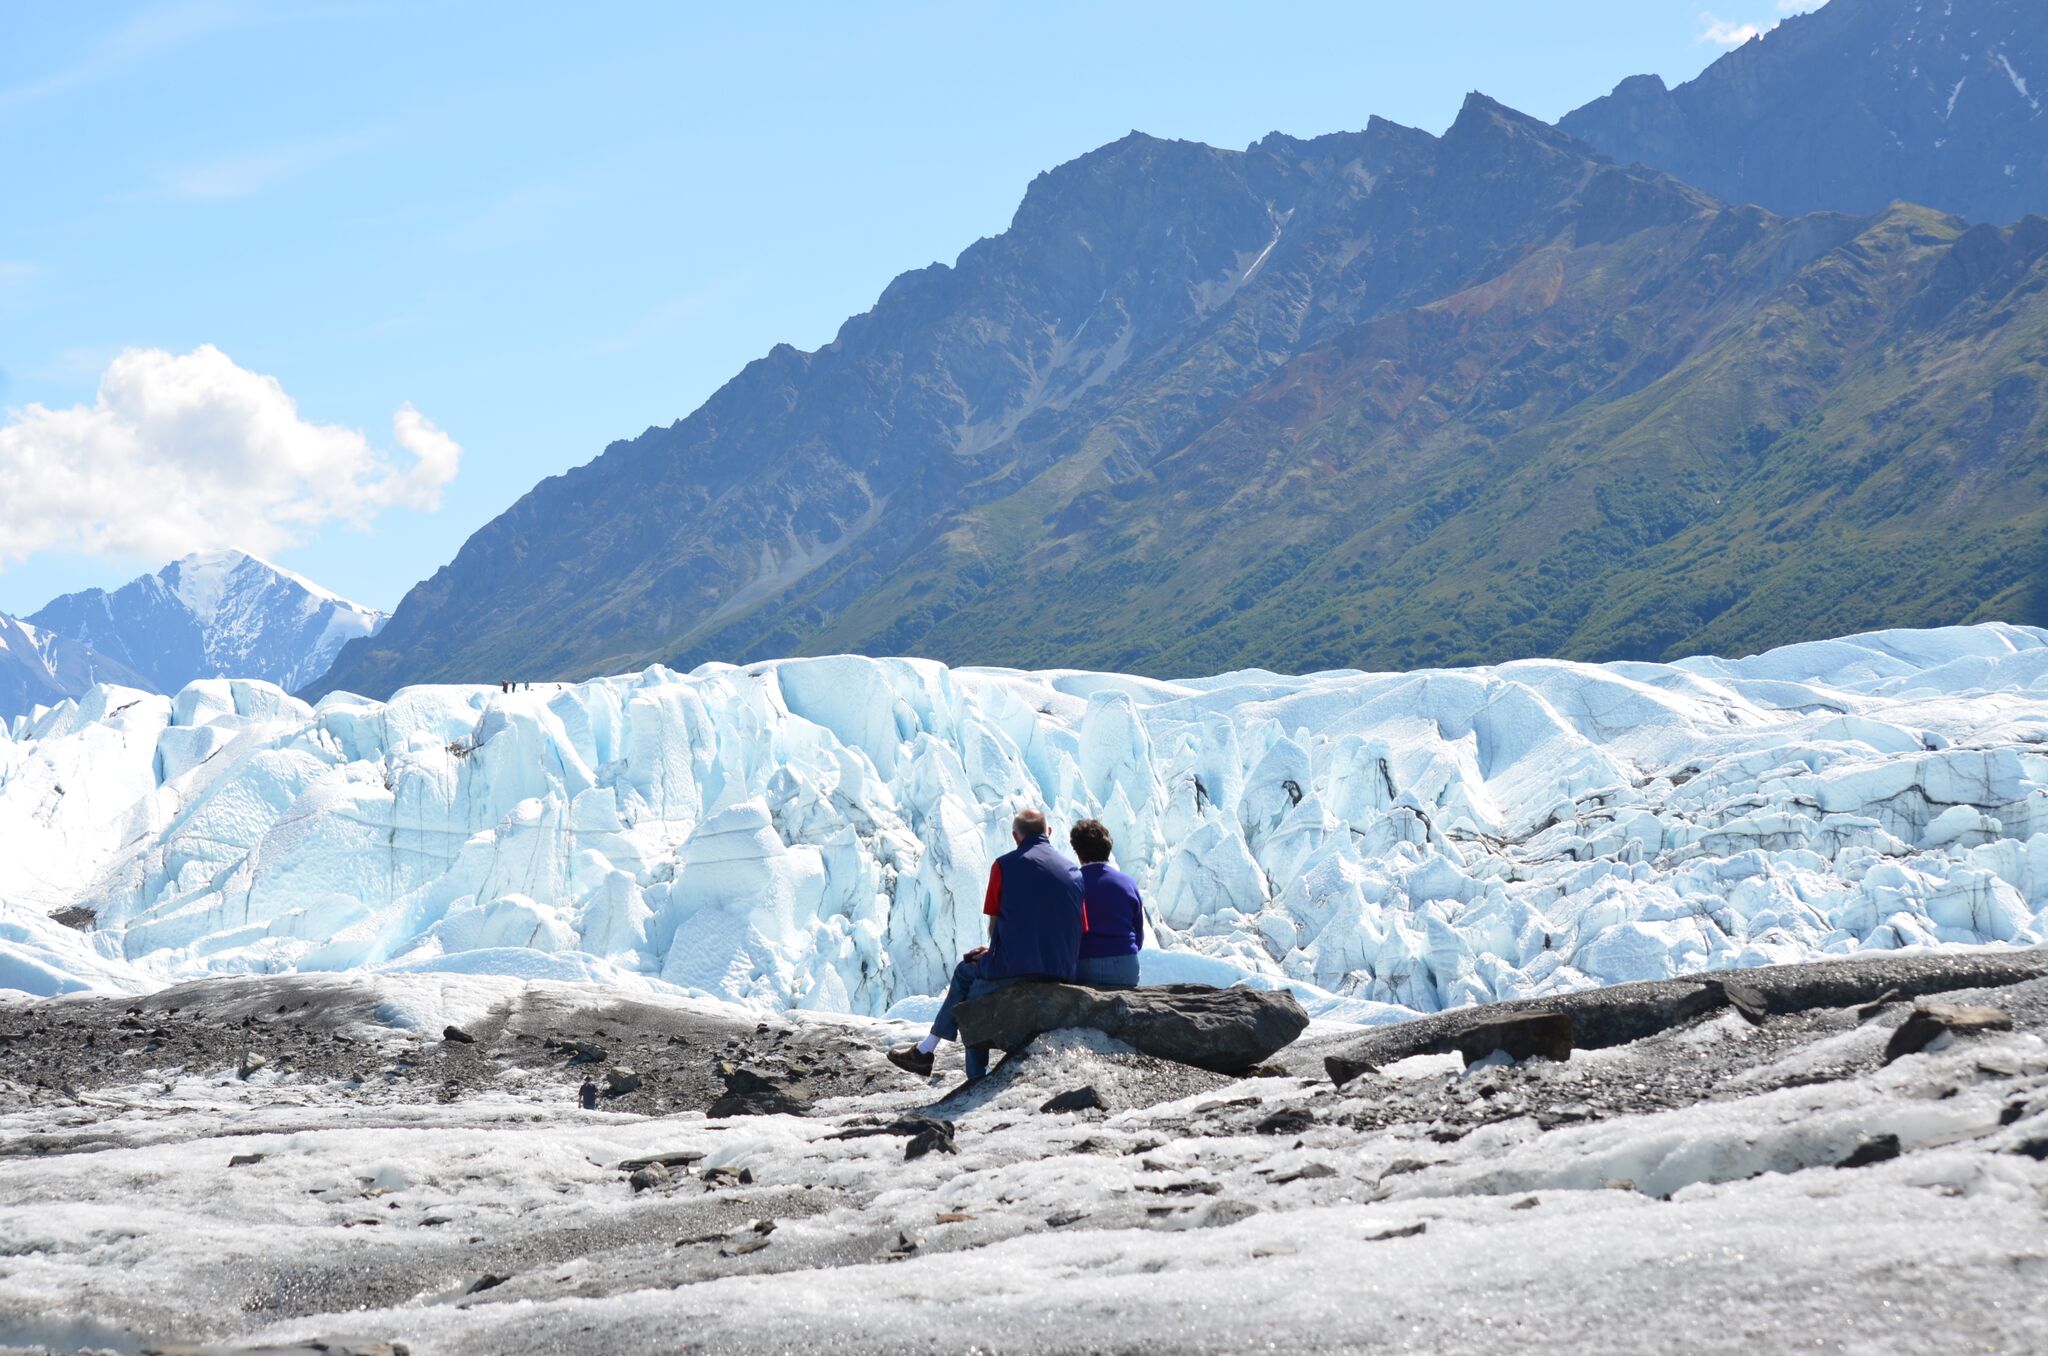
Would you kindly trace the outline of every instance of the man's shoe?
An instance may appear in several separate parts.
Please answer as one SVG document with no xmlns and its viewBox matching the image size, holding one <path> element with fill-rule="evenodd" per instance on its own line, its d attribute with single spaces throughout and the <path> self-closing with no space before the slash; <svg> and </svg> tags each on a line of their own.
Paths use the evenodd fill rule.
<svg viewBox="0 0 2048 1356">
<path fill-rule="evenodd" d="M 886 1051 L 886 1058 L 895 1066 L 922 1078 L 927 1078 L 933 1073 L 935 1054 L 921 1051 L 912 1046 Z"/>
</svg>

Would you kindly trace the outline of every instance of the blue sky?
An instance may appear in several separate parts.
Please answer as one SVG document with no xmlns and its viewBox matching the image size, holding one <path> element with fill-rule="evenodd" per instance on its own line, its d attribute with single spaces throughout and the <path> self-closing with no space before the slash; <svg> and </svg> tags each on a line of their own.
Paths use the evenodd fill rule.
<svg viewBox="0 0 2048 1356">
<path fill-rule="evenodd" d="M 1641 70 L 1688 79 L 1742 34 L 1812 0 L 1354 0 L 1350 3 L 661 5 L 268 4 L 203 1 L 143 6 L 0 4 L 0 406 L 0 611 L 29 612 L 60 590 L 118 583 L 189 548 L 244 543 L 360 601 L 387 608 L 536 481 L 591 459 L 609 442 L 678 418 L 776 341 L 816 348 L 895 277 L 1002 230 L 1033 175 L 1132 130 L 1240 147 L 1274 129 L 1304 135 L 1361 127 L 1370 113 L 1440 132 L 1472 88 L 1551 119 Z"/>
</svg>

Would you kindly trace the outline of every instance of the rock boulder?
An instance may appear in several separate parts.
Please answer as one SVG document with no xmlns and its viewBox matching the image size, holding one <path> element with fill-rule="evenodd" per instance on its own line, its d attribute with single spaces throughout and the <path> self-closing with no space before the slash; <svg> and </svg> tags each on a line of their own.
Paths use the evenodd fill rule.
<svg viewBox="0 0 2048 1356">
<path fill-rule="evenodd" d="M 1044 1032 L 1068 1028 L 1094 1029 L 1123 1042 L 1142 1053 L 1222 1073 L 1237 1073 L 1258 1065 L 1301 1035 L 1309 1019 L 1295 998 L 1285 990 L 1221 989 L 1187 983 L 1112 990 L 1049 982 L 1026 982 L 962 1003 L 957 1014 L 962 1042 L 1014 1052 Z"/>
</svg>

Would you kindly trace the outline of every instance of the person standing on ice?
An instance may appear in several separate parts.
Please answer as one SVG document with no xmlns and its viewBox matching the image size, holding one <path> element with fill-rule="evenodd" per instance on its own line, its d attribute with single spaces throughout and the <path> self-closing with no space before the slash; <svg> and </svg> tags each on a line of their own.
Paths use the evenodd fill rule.
<svg viewBox="0 0 2048 1356">
<path fill-rule="evenodd" d="M 597 1110 L 599 1091 L 594 1079 L 586 1078 L 579 1090 L 579 1099 L 581 1107 L 585 1110 Z"/>
<path fill-rule="evenodd" d="M 1082 870 L 1051 845 L 1046 815 L 1033 807 L 1019 812 L 1012 822 L 1014 849 L 993 863 L 984 904 L 990 939 L 988 945 L 968 951 L 956 967 L 947 993 L 928 1035 L 914 1048 L 889 1050 L 886 1057 L 897 1066 L 924 1078 L 931 1074 L 938 1043 L 959 1038 L 954 1013 L 960 1003 L 1027 979 L 1067 982 L 1074 980 L 1083 927 Z M 966 1076 L 971 1082 L 987 1074 L 989 1058 L 987 1047 L 969 1047 L 965 1052 Z"/>
<path fill-rule="evenodd" d="M 1136 881 L 1127 874 L 1108 864 L 1113 845 L 1109 829 L 1097 820 L 1089 819 L 1078 822 L 1070 831 L 1069 842 L 1080 862 L 1083 885 L 1083 930 L 1075 979 L 1077 983 L 1098 987 L 1133 987 L 1139 983 L 1139 954 L 1143 945 L 1143 903 Z"/>
</svg>

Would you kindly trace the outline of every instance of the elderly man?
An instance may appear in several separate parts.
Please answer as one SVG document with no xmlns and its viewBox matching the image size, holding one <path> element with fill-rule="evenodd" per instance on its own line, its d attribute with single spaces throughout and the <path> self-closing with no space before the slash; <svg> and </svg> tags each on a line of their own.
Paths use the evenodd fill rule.
<svg viewBox="0 0 2048 1356">
<path fill-rule="evenodd" d="M 1014 850 L 998 858 L 992 867 L 984 904 L 989 930 L 989 945 L 968 951 L 956 967 L 949 989 L 928 1035 L 914 1048 L 888 1051 L 890 1062 L 921 1077 L 930 1076 L 938 1042 L 959 1039 L 954 1013 L 960 1003 L 1025 979 L 1073 981 L 1083 932 L 1082 878 L 1079 867 L 1051 845 L 1045 814 L 1027 807 L 1012 820 Z M 986 1047 L 970 1047 L 965 1051 L 966 1075 L 970 1081 L 986 1075 L 990 1055 Z"/>
</svg>

